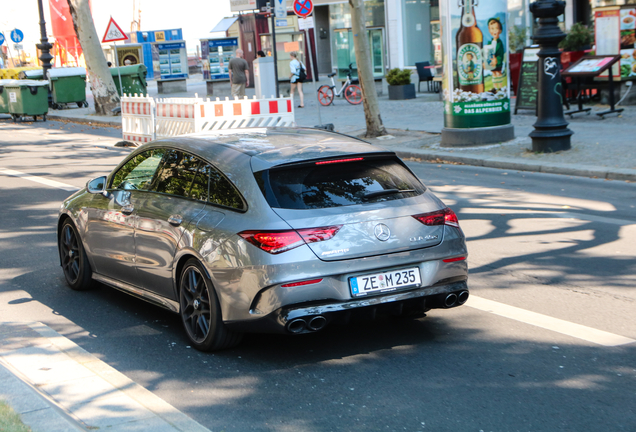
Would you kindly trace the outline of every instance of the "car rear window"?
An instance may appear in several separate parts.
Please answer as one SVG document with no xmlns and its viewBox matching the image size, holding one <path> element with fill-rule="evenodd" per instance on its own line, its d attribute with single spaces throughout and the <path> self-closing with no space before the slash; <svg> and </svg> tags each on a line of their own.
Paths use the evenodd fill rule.
<svg viewBox="0 0 636 432">
<path fill-rule="evenodd" d="M 417 178 L 397 159 L 388 159 L 352 158 L 363 159 L 350 162 L 322 161 L 285 168 L 275 168 L 256 174 L 257 180 L 270 206 L 277 208 L 294 209 L 317 209 L 393 200 L 411 197 L 424 193 L 425 188 Z"/>
</svg>

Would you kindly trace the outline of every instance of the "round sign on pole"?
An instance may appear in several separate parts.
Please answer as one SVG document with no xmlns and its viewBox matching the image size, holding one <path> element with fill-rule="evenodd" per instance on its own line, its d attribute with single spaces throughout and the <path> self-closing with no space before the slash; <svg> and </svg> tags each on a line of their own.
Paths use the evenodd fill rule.
<svg viewBox="0 0 636 432">
<path fill-rule="evenodd" d="M 3 45 L 4 41 L 5 41 L 5 37 L 3 33 L 0 33 L 0 46 Z"/>
<path fill-rule="evenodd" d="M 296 15 L 300 17 L 304 18 L 312 14 L 313 10 L 313 4 L 312 0 L 294 0 L 293 6 L 293 10 Z"/>
<path fill-rule="evenodd" d="M 11 40 L 16 43 L 20 43 L 24 38 L 24 35 L 22 31 L 16 28 L 17 29 L 12 30 L 10 34 Z"/>
</svg>

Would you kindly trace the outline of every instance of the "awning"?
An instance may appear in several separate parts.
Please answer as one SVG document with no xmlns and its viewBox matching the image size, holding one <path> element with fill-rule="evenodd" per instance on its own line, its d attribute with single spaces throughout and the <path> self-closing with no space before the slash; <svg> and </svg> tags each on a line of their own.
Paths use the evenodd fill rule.
<svg viewBox="0 0 636 432">
<path fill-rule="evenodd" d="M 227 32 L 227 31 L 230 27 L 230 26 L 234 24 L 238 18 L 239 17 L 232 17 L 228 18 L 223 18 L 211 31 L 211 33 L 216 32 Z"/>
</svg>

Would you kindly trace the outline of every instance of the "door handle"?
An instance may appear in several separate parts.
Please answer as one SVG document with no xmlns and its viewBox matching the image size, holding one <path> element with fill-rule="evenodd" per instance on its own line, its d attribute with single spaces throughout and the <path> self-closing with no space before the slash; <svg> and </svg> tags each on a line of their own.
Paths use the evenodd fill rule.
<svg viewBox="0 0 636 432">
<path fill-rule="evenodd" d="M 177 227 L 181 225 L 182 221 L 182 217 L 179 215 L 173 215 L 168 218 L 168 223 L 173 226 Z"/>
<path fill-rule="evenodd" d="M 121 213 L 128 215 L 132 214 L 134 210 L 134 206 L 132 205 L 127 205 L 121 208 Z"/>
</svg>

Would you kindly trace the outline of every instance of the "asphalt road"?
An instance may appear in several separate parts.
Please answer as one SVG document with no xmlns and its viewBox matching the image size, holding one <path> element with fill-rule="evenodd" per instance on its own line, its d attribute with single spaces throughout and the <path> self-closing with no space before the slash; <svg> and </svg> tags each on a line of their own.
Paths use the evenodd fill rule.
<svg viewBox="0 0 636 432">
<path fill-rule="evenodd" d="M 178 317 L 104 286 L 88 292 L 73 292 L 65 286 L 57 256 L 55 225 L 59 205 L 72 187 L 81 188 L 89 178 L 109 172 L 130 150 L 110 148 L 122 131 L 50 122 L 19 126 L 0 119 L 0 312 L 3 320 L 42 321 L 213 431 L 598 431 L 636 431 L 636 340 L 636 301 L 636 184 L 453 165 L 409 163 L 416 174 L 457 212 L 468 239 L 471 299 L 466 306 L 449 310 L 433 310 L 422 320 L 361 322 L 303 337 L 249 334 L 238 348 L 206 355 L 188 347 Z"/>
</svg>

